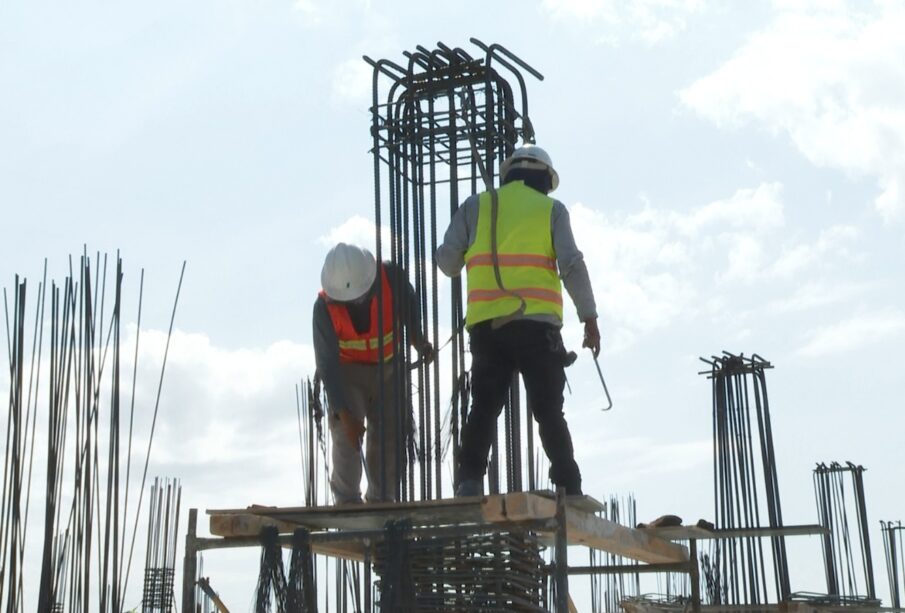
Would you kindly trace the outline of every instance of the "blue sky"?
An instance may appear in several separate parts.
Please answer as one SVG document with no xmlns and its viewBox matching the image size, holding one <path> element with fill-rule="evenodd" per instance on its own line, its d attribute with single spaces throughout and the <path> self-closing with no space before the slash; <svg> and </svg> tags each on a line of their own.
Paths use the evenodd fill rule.
<svg viewBox="0 0 905 613">
<path fill-rule="evenodd" d="M 786 521 L 815 522 L 810 472 L 816 462 L 852 460 L 867 467 L 866 483 L 881 594 L 886 594 L 878 521 L 903 516 L 899 346 L 905 337 L 904 273 L 905 207 L 905 9 L 900 2 L 711 2 L 704 0 L 559 0 L 451 3 L 438 12 L 427 2 L 236 1 L 191 3 L 5 2 L 0 9 L 0 192 L 5 232 L 0 243 L 0 278 L 8 288 L 16 272 L 37 281 L 45 256 L 53 276 L 61 279 L 70 253 L 122 250 L 132 293 L 141 267 L 146 268 L 148 360 L 158 354 L 180 265 L 188 261 L 152 472 L 183 477 L 187 505 L 208 508 L 299 502 L 293 383 L 313 371 L 309 315 L 326 249 L 338 238 L 366 241 L 374 230 L 369 126 L 370 72 L 360 56 L 400 58 L 403 50 L 440 41 L 466 47 L 469 36 L 503 44 L 544 73 L 544 82 L 529 80 L 529 99 L 538 142 L 550 151 L 563 182 L 556 194 L 568 207 L 595 286 L 604 344 L 602 362 L 617 406 L 611 414 L 599 414 L 600 393 L 586 355 L 569 373 L 574 394 L 566 401 L 588 492 L 599 497 L 634 492 L 644 517 L 673 511 L 691 520 L 712 515 L 709 388 L 696 357 L 722 351 L 758 353 L 777 365 L 768 378 Z M 229 562 L 222 571 L 226 602 L 244 603 L 243 563 Z M 819 572 L 804 571 L 792 589 L 823 589 Z M 570 312 L 563 333 L 577 347 L 581 330 Z M 816 541 L 807 541 L 815 564 L 819 558 Z"/>
</svg>

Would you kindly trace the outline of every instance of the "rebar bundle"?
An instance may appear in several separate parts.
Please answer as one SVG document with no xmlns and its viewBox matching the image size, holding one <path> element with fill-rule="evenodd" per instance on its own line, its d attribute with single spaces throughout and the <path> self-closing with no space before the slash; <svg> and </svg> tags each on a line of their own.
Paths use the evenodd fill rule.
<svg viewBox="0 0 905 613">
<path fill-rule="evenodd" d="M 469 535 L 425 536 L 410 537 L 404 525 L 392 522 L 386 529 L 386 539 L 376 547 L 375 570 L 380 579 L 376 582 L 381 595 L 381 610 L 411 613 L 476 611 L 489 612 L 538 612 L 547 610 L 543 605 L 548 591 L 545 586 L 545 574 L 537 536 L 532 532 L 518 529 Z"/>
<path fill-rule="evenodd" d="M 93 260 L 84 253 L 61 284 L 54 282 L 48 288 L 46 267 L 34 299 L 33 331 L 28 334 L 28 282 L 16 276 L 12 298 L 3 290 L 9 364 L 9 411 L 6 425 L 0 539 L 0 608 L 9 611 L 24 611 L 23 593 L 32 481 L 44 473 L 41 526 L 44 540 L 39 550 L 41 572 L 37 590 L 37 611 L 122 611 L 133 549 L 128 543 L 130 512 L 135 514 L 130 543 L 134 544 L 142 500 L 130 507 L 128 494 L 130 481 L 138 347 L 136 334 L 130 401 L 121 386 L 123 294 L 123 262 L 117 255 L 110 288 L 107 256 Z M 143 271 L 138 284 L 138 325 L 140 330 Z M 152 424 L 142 481 L 143 490 L 153 434 Z M 163 375 L 162 369 L 153 413 L 156 421 Z M 46 434 L 39 435 L 39 424 L 47 424 Z M 36 457 L 35 450 L 46 451 L 46 456 Z M 126 460 L 125 475 L 121 470 L 122 459 Z M 175 314 L 174 302 L 170 332 Z"/>
<path fill-rule="evenodd" d="M 640 587 L 640 575 L 636 573 L 625 573 L 591 575 L 591 613 L 620 613 L 622 609 L 620 604 L 623 599 L 639 596 L 641 592 Z M 605 518 L 622 525 L 633 526 L 637 525 L 637 511 L 635 497 L 630 495 L 622 502 L 616 496 L 611 496 L 602 514 Z M 589 560 L 591 566 L 620 566 L 638 563 L 619 555 L 602 552 L 589 548 Z"/>
<path fill-rule="evenodd" d="M 330 450 L 332 442 L 325 432 L 325 407 L 328 403 L 319 379 L 302 381 L 296 387 L 296 399 L 302 475 L 302 489 L 306 506 L 315 506 L 321 502 L 329 500 L 328 492 L 329 484 L 329 460 L 332 456 Z"/>
<path fill-rule="evenodd" d="M 215 609 L 213 601 L 205 587 L 210 589 L 210 585 L 204 570 L 204 554 L 198 553 L 198 563 L 195 590 L 195 595 L 194 600 L 198 609 L 200 609 L 200 613 L 212 613 Z"/>
<path fill-rule="evenodd" d="M 317 613 L 316 585 L 313 558 L 307 531 L 303 529 L 297 529 L 293 535 L 292 550 L 288 578 L 285 572 L 278 532 L 275 527 L 265 527 L 260 534 L 262 548 L 260 570 L 255 599 L 255 613 Z"/>
<path fill-rule="evenodd" d="M 881 521 L 881 531 L 883 535 L 885 556 L 891 601 L 891 606 L 896 609 L 901 608 L 901 586 L 905 584 L 905 540 L 903 536 L 905 529 L 900 521 L 895 523 Z"/>
<path fill-rule="evenodd" d="M 823 554 L 828 596 L 848 601 L 868 600 L 873 601 L 876 597 L 863 479 L 864 468 L 848 462 L 844 465 L 833 462 L 828 465 L 819 463 L 813 473 L 815 495 L 820 523 L 829 532 L 823 536 Z M 854 505 L 853 524 L 849 503 Z M 853 531 L 857 536 L 857 547 L 853 535 Z"/>
<path fill-rule="evenodd" d="M 751 358 L 725 353 L 702 361 L 710 365 L 710 369 L 704 372 L 712 381 L 714 449 L 714 491 L 716 526 L 721 529 L 756 528 L 763 527 L 762 514 L 766 514 L 767 526 L 775 528 L 783 525 L 765 373 L 773 365 L 755 354 Z M 769 556 L 765 552 L 761 538 L 752 536 L 716 540 L 708 560 L 710 568 L 704 571 L 709 583 L 707 593 L 712 604 L 764 604 L 771 601 L 767 572 L 768 563 L 772 568 L 773 597 L 784 600 L 790 595 L 788 564 L 783 536 L 772 536 Z"/>
<path fill-rule="evenodd" d="M 262 546 L 259 578 L 257 584 L 255 602 L 255 613 L 282 612 L 286 610 L 287 598 L 287 589 L 281 549 L 278 539 L 278 533 L 275 527 L 265 527 L 261 533 L 261 542 Z"/>
<path fill-rule="evenodd" d="M 181 486 L 178 480 L 155 479 L 150 491 L 150 503 L 142 603 L 142 611 L 148 613 L 159 611 L 172 611 L 175 603 L 174 586 L 174 572 L 176 560 L 181 499 Z"/>
</svg>

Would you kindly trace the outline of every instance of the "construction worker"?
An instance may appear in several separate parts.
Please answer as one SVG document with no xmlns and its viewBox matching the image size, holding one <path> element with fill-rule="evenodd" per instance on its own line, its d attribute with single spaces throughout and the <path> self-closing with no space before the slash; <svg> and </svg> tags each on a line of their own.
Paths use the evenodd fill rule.
<svg viewBox="0 0 905 613">
<path fill-rule="evenodd" d="M 466 268 L 468 290 L 466 324 L 470 337 L 472 406 L 463 430 L 459 454 L 456 496 L 481 495 L 489 450 L 496 432 L 496 421 L 502 409 L 515 371 L 522 373 L 530 407 L 539 426 L 539 434 L 550 463 L 550 480 L 571 495 L 581 494 L 581 475 L 574 458 L 572 441 L 563 413 L 564 368 L 570 361 L 561 339 L 562 313 L 562 284 L 566 288 L 584 325 L 584 347 L 589 347 L 597 357 L 600 347 L 596 308 L 588 272 L 571 230 L 568 212 L 562 203 L 546 195 L 557 187 L 559 178 L 548 155 L 540 146 L 528 145 L 518 149 L 500 166 L 501 188 L 469 197 L 455 213 L 436 256 L 440 269 L 451 278 Z"/>
<path fill-rule="evenodd" d="M 394 355 L 393 320 L 394 306 L 402 300 L 409 303 L 401 312 L 410 314 L 406 326 L 408 337 L 424 361 L 431 361 L 433 349 L 421 332 L 413 289 L 400 269 L 387 262 L 378 267 L 372 254 L 366 249 L 340 242 L 327 253 L 321 275 L 322 289 L 314 305 L 313 318 L 313 338 L 317 373 L 323 382 L 330 408 L 328 419 L 332 442 L 332 470 L 330 482 L 336 504 L 361 503 L 362 461 L 366 463 L 368 478 L 366 501 L 373 502 L 396 500 L 397 437 L 408 432 L 408 420 L 397 415 L 394 372 L 398 361 Z M 382 355 L 383 359 L 383 401 L 381 412 L 379 366 Z M 362 456 L 362 438 L 367 431 L 366 455 Z M 394 296 L 394 288 L 405 287 L 404 296 Z M 378 285 L 383 304 L 381 322 Z"/>
</svg>

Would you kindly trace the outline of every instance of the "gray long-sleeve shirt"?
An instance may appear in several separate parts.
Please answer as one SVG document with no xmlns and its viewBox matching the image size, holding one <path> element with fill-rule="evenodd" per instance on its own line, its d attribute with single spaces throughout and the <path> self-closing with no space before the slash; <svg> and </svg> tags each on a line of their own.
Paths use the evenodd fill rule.
<svg viewBox="0 0 905 613">
<path fill-rule="evenodd" d="M 316 367 L 323 384 L 332 411 L 338 412 L 347 406 L 342 378 L 340 374 L 340 354 L 338 340 L 327 306 L 326 299 L 319 295 L 313 307 L 313 339 Z M 385 261 L 384 265 L 390 287 L 397 287 L 397 278 L 401 275 L 404 282 L 407 305 L 408 320 L 405 325 L 411 343 L 416 347 L 421 347 L 424 341 L 414 290 L 402 271 L 391 263 Z M 360 333 L 366 332 L 370 326 L 370 298 L 357 303 L 345 303 L 354 327 Z M 380 280 L 379 275 L 375 280 L 375 284 L 369 292 L 369 296 L 373 295 Z M 394 295 L 394 301 L 399 299 Z"/>
<path fill-rule="evenodd" d="M 568 209 L 559 201 L 554 199 L 551 215 L 551 233 L 559 274 L 564 286 L 577 310 L 579 321 L 597 318 L 596 306 L 587 268 L 582 253 L 576 246 L 570 223 Z M 443 244 L 438 248 L 436 256 L 438 266 L 447 276 L 454 277 L 459 275 L 465 264 L 465 253 L 475 240 L 479 213 L 479 195 L 471 195 L 456 211 L 445 234 Z M 521 315 L 521 318 L 544 321 L 561 327 L 562 321 L 553 314 Z"/>
</svg>

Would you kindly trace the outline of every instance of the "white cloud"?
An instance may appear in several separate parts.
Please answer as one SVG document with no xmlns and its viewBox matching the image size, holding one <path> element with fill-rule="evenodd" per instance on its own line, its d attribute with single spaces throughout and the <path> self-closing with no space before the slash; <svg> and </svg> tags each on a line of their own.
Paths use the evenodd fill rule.
<svg viewBox="0 0 905 613">
<path fill-rule="evenodd" d="M 579 203 L 569 209 L 577 245 L 583 250 L 600 312 L 615 328 L 607 331 L 608 348 L 617 352 L 633 344 L 639 337 L 675 323 L 680 318 L 693 318 L 698 311 L 724 312 L 740 285 L 757 288 L 759 284 L 768 284 L 775 290 L 779 281 L 799 285 L 801 280 L 841 260 L 848 261 L 859 258 L 854 249 L 861 234 L 852 226 L 838 225 L 823 229 L 815 239 L 803 238 L 786 229 L 781 183 L 763 183 L 755 187 L 740 189 L 730 196 L 700 206 L 683 213 L 647 205 L 641 211 L 623 216 L 598 212 Z M 773 312 L 812 309 L 827 304 L 828 297 L 796 295 L 785 303 L 772 303 Z M 839 301 L 862 291 L 854 290 L 831 299 Z M 579 331 L 567 328 L 566 333 L 578 336 Z"/>
<path fill-rule="evenodd" d="M 885 340 L 897 338 L 905 334 L 905 313 L 897 309 L 858 315 L 812 332 L 809 339 L 797 352 L 801 356 L 812 358 L 842 353 Z"/>
<path fill-rule="evenodd" d="M 556 20 L 573 22 L 602 29 L 600 41 L 612 44 L 619 43 L 623 38 L 636 39 L 647 44 L 652 45 L 668 40 L 685 29 L 688 17 L 702 10 L 706 2 L 702 0 L 543 0 L 541 4 L 543 10 Z"/>
<path fill-rule="evenodd" d="M 880 192 L 873 205 L 886 221 L 901 218 L 905 210 L 905 62 L 900 61 L 905 55 L 905 6 L 897 3 L 839 3 L 779 2 L 777 16 L 766 28 L 754 34 L 734 56 L 709 75 L 693 83 L 679 94 L 683 103 L 720 127 L 736 128 L 752 121 L 776 134 L 786 134 L 802 154 L 815 165 L 842 170 L 854 177 L 875 177 Z"/>
<path fill-rule="evenodd" d="M 355 46 L 357 51 L 335 64 L 332 70 L 331 87 L 331 96 L 337 101 L 365 111 L 370 108 L 373 100 L 372 95 L 374 68 L 361 57 L 365 55 L 375 60 L 399 57 L 401 50 L 409 45 L 401 41 L 399 34 L 399 20 L 388 16 L 373 8 L 370 2 L 359 0 L 353 12 L 348 10 L 335 21 L 351 19 L 360 24 L 364 30 Z M 378 79 L 378 100 L 385 102 L 392 81 L 382 73 Z"/>
<path fill-rule="evenodd" d="M 782 184 L 775 183 L 763 183 L 754 189 L 740 189 L 730 198 L 713 202 L 697 209 L 689 215 L 677 218 L 677 226 L 685 233 L 695 235 L 704 230 L 723 224 L 732 228 L 742 228 L 760 232 L 783 226 L 785 222 L 781 198 Z"/>
<path fill-rule="evenodd" d="M 873 286 L 869 284 L 845 282 L 835 280 L 831 282 L 810 282 L 796 288 L 791 294 L 772 301 L 766 306 L 769 311 L 775 313 L 800 312 L 842 302 L 869 291 Z"/>
<path fill-rule="evenodd" d="M 294 423 L 294 385 L 304 377 L 314 375 L 313 349 L 309 346 L 288 341 L 278 341 L 264 348 L 232 350 L 216 346 L 206 335 L 175 331 L 171 343 L 160 409 L 165 418 L 160 423 L 161 430 L 155 443 L 154 458 L 159 463 L 190 463 L 215 464 L 252 456 L 267 461 L 267 441 L 285 440 L 285 424 Z M 139 379 L 137 412 L 146 416 L 151 413 L 157 383 L 153 373 L 158 373 L 166 339 L 165 332 L 142 331 L 139 360 Z M 127 340 L 126 347 L 135 341 Z"/>
<path fill-rule="evenodd" d="M 361 58 L 353 58 L 339 64 L 333 69 L 332 88 L 332 94 L 336 99 L 351 103 L 363 108 L 369 107 L 372 102 L 373 68 Z"/>
<path fill-rule="evenodd" d="M 359 215 L 354 215 L 338 226 L 331 228 L 326 234 L 319 237 L 317 242 L 329 248 L 340 242 L 357 245 L 368 249 L 376 254 L 376 233 L 374 221 Z M 384 259 L 389 259 L 390 237 L 389 227 L 384 226 L 381 231 L 381 240 Z"/>
<path fill-rule="evenodd" d="M 820 258 L 830 254 L 853 257 L 849 247 L 860 235 L 859 229 L 849 225 L 836 225 L 822 231 L 817 241 L 812 244 L 803 243 L 795 245 L 783 252 L 772 265 L 770 272 L 776 276 L 783 277 L 791 277 L 808 268 Z"/>
<path fill-rule="evenodd" d="M 687 471 L 707 466 L 712 459 L 713 443 L 711 439 L 678 442 L 666 441 L 657 441 L 644 437 L 630 437 L 606 441 L 605 445 L 599 444 L 599 434 L 592 429 L 576 430 L 573 434 L 577 448 L 583 450 L 583 459 L 586 463 L 589 459 L 601 465 L 620 465 L 619 482 L 628 488 L 640 479 L 649 478 L 653 475 L 661 475 Z M 614 487 L 609 482 L 607 487 Z"/>
<path fill-rule="evenodd" d="M 768 233 L 784 224 L 781 184 L 766 183 L 754 188 L 741 189 L 728 198 L 703 205 L 684 214 L 648 206 L 639 212 L 622 217 L 605 215 L 578 203 L 571 208 L 571 220 L 577 243 L 584 252 L 600 309 L 618 324 L 629 329 L 620 337 L 628 344 L 638 332 L 645 333 L 667 325 L 681 314 L 693 311 L 701 272 L 717 268 L 719 278 L 726 281 L 755 279 L 767 267 L 763 241 Z"/>
<path fill-rule="evenodd" d="M 621 218 L 598 212 L 581 204 L 575 204 L 570 211 L 571 221 L 577 244 L 583 251 L 591 277 L 599 310 L 609 319 L 631 331 L 647 332 L 665 325 L 676 317 L 693 296 L 693 286 L 688 278 L 689 267 L 681 265 L 688 262 L 686 243 L 678 242 L 662 213 L 649 208 L 638 215 Z M 630 337 L 624 336 L 623 341 L 629 341 Z M 610 348 L 617 349 L 613 344 L 611 339 Z"/>
<path fill-rule="evenodd" d="M 295 0 L 292 8 L 302 15 L 308 23 L 315 25 L 323 22 L 325 15 L 325 8 L 323 4 L 317 0 Z"/>
<path fill-rule="evenodd" d="M 307 24 L 313 26 L 318 26 L 328 23 L 347 23 L 351 20 L 370 10 L 371 6 L 370 0 L 294 0 L 292 6 L 294 10 L 302 16 Z"/>
<path fill-rule="evenodd" d="M 759 276 L 764 267 L 765 254 L 763 245 L 759 239 L 749 235 L 739 234 L 732 236 L 727 250 L 728 268 L 720 275 L 723 280 L 749 281 Z"/>
</svg>

